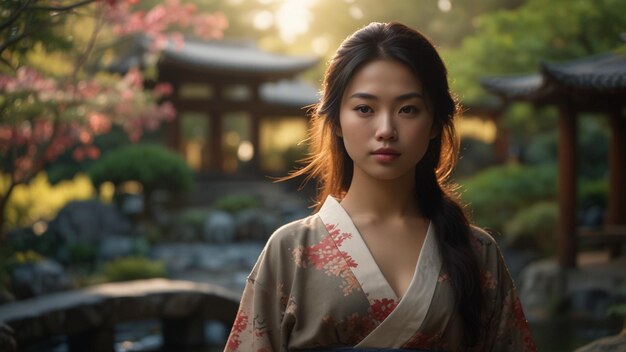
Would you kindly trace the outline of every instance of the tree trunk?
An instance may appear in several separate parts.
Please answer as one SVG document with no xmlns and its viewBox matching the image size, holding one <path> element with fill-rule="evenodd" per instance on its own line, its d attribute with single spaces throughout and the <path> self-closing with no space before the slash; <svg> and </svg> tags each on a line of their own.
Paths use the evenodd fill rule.
<svg viewBox="0 0 626 352">
<path fill-rule="evenodd" d="M 11 179 L 9 187 L 5 193 L 0 199 L 0 244 L 4 244 L 5 239 L 6 240 L 5 236 L 4 227 L 6 219 L 5 212 L 8 201 L 12 193 L 15 188 L 16 183 Z"/>
</svg>

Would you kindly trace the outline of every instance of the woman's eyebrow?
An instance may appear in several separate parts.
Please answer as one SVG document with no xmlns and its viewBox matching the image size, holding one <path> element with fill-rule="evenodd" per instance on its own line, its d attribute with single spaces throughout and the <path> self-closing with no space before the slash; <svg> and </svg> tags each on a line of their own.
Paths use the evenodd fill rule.
<svg viewBox="0 0 626 352">
<path fill-rule="evenodd" d="M 411 92 L 409 93 L 403 94 L 395 98 L 396 101 L 401 101 L 408 100 L 414 98 L 416 98 L 423 99 L 423 95 L 421 93 L 415 92 Z M 379 98 L 373 94 L 365 93 L 358 92 L 351 95 L 350 98 L 359 98 L 369 100 L 376 100 Z"/>
</svg>

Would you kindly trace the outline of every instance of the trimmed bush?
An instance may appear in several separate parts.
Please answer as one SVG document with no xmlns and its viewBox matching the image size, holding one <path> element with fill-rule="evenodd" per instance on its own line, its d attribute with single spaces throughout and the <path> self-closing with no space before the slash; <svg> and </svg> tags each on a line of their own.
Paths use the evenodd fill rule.
<svg viewBox="0 0 626 352">
<path fill-rule="evenodd" d="M 177 154 L 159 145 L 141 144 L 134 144 L 117 149 L 107 154 L 94 165 L 89 171 L 89 177 L 97 190 L 104 182 L 111 182 L 117 186 L 128 181 L 136 181 L 142 185 L 146 195 L 157 189 L 165 190 L 177 193 L 190 190 L 193 183 L 193 172 L 182 158 Z"/>
<path fill-rule="evenodd" d="M 261 206 L 259 201 L 255 197 L 248 195 L 242 195 L 230 195 L 219 198 L 214 202 L 213 207 L 217 209 L 222 210 L 234 214 L 238 213 L 243 210 L 247 209 L 258 208 Z"/>
<path fill-rule="evenodd" d="M 555 248 L 555 234 L 557 225 L 558 213 L 558 206 L 556 202 L 550 201 L 546 201 L 536 203 L 518 212 L 505 226 L 505 236 L 510 245 L 517 248 L 532 248 L 539 249 L 543 254 L 548 255 L 554 254 Z"/>
<path fill-rule="evenodd" d="M 474 222 L 479 226 L 492 228 L 498 231 L 502 231 L 506 223 L 512 219 L 517 212 L 539 201 L 554 200 L 556 196 L 556 167 L 552 165 L 536 166 L 512 165 L 506 165 L 487 169 L 473 177 L 460 182 L 462 186 L 462 200 L 469 205 Z"/>
<path fill-rule="evenodd" d="M 162 277 L 166 276 L 165 264 L 160 261 L 154 261 L 141 257 L 127 257 L 123 258 L 117 259 L 108 263 L 104 266 L 103 274 L 107 281 L 127 281 Z"/>
</svg>

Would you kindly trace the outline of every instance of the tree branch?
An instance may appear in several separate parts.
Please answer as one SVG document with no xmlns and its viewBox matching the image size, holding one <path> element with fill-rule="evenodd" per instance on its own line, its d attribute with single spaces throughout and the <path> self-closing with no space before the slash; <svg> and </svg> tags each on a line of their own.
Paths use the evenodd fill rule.
<svg viewBox="0 0 626 352">
<path fill-rule="evenodd" d="M 84 0 L 76 3 L 64 6 L 34 6 L 30 8 L 34 10 L 53 11 L 60 12 L 73 10 L 73 9 L 86 5 L 95 1 L 96 0 Z"/>
<path fill-rule="evenodd" d="M 6 20 L 1 23 L 0 24 L 0 30 L 3 30 L 10 26 L 19 16 L 30 4 L 32 0 L 25 0 L 20 8 L 10 15 Z"/>
<path fill-rule="evenodd" d="M 101 13 L 97 16 L 95 25 L 88 42 L 87 47 L 83 53 L 79 56 L 75 62 L 74 69 L 71 77 L 73 82 L 76 83 L 76 78 L 80 69 L 87 61 L 90 55 L 93 51 L 97 38 L 104 24 L 103 16 L 103 12 L 99 12 Z"/>
</svg>

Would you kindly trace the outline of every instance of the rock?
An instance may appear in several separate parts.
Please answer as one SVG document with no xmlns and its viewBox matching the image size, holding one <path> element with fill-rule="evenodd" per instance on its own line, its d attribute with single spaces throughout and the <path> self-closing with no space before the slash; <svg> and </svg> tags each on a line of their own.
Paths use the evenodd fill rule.
<svg viewBox="0 0 626 352">
<path fill-rule="evenodd" d="M 555 297 L 562 297 L 561 270 L 555 260 L 542 260 L 530 264 L 522 271 L 518 292 L 521 299 L 528 319 L 530 320 L 541 319 L 550 315 L 549 311 Z"/>
<path fill-rule="evenodd" d="M 276 229 L 278 226 L 278 219 L 272 214 L 259 209 L 246 209 L 239 213 L 236 218 L 236 232 L 238 240 L 249 240 L 266 241 L 269 237 Z"/>
<path fill-rule="evenodd" d="M 40 261 L 23 264 L 14 269 L 12 273 L 13 293 L 20 299 L 32 297 L 68 289 L 72 287 L 71 280 L 60 264 L 50 259 L 44 259 Z"/>
<path fill-rule="evenodd" d="M 9 352 L 13 352 L 17 351 L 17 344 L 15 338 L 15 333 L 13 329 L 9 326 L 5 324 L 0 324 L 0 351 Z"/>
<path fill-rule="evenodd" d="M 96 200 L 89 200 L 85 201 L 74 201 L 69 203 L 59 211 L 56 218 L 49 225 L 48 232 L 58 234 L 62 241 L 69 243 L 82 243 L 94 245 L 98 245 L 101 239 L 112 234 L 119 235 L 130 234 L 132 231 L 132 226 L 129 220 L 119 213 L 114 207 L 106 205 Z"/>
<path fill-rule="evenodd" d="M 132 238 L 128 236 L 111 235 L 102 239 L 98 248 L 98 252 L 97 256 L 100 261 L 109 261 L 116 258 L 121 257 L 129 256 L 134 254 L 134 242 Z"/>
<path fill-rule="evenodd" d="M 626 351 L 626 327 L 617 335 L 611 336 L 599 339 L 592 342 L 575 350 L 574 352 L 593 352 Z"/>
<path fill-rule="evenodd" d="M 223 211 L 215 211 L 210 214 L 204 222 L 202 229 L 202 236 L 205 241 L 212 243 L 223 243 L 235 241 L 236 228 L 235 221 L 232 215 Z"/>
</svg>

